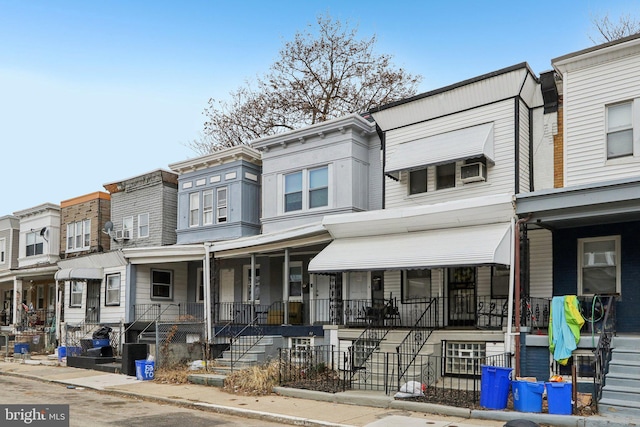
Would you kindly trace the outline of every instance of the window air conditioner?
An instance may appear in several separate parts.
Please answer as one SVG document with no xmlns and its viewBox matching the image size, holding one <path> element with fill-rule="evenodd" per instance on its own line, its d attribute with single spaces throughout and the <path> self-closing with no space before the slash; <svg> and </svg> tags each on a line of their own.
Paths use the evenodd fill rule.
<svg viewBox="0 0 640 427">
<path fill-rule="evenodd" d="M 130 239 L 131 231 L 131 230 L 126 229 L 124 230 L 117 230 L 116 233 L 116 239 L 122 239 L 126 240 Z"/>
<path fill-rule="evenodd" d="M 461 166 L 461 179 L 463 183 L 468 183 L 482 181 L 486 181 L 486 166 L 480 162 L 475 163 L 467 164 Z"/>
</svg>

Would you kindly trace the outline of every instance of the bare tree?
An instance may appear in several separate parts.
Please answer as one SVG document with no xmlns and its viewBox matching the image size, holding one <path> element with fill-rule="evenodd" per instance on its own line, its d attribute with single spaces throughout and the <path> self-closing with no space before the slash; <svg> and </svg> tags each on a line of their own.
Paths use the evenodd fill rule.
<svg viewBox="0 0 640 427">
<path fill-rule="evenodd" d="M 635 20 L 629 14 L 620 16 L 618 22 L 612 22 L 606 14 L 604 18 L 594 17 L 591 21 L 597 34 L 595 37 L 589 36 L 594 44 L 599 44 L 614 41 L 635 34 L 640 33 L 640 21 Z"/>
<path fill-rule="evenodd" d="M 228 101 L 210 100 L 204 112 L 206 120 L 202 137 L 188 145 L 199 154 L 206 154 L 223 148 L 247 143 L 257 138 L 268 136 L 349 114 L 365 112 L 374 107 L 415 95 L 422 76 L 412 75 L 392 64 L 390 55 L 374 53 L 374 48 L 377 40 L 375 35 L 367 39 L 357 39 L 357 30 L 327 16 L 317 17 L 317 29 L 309 24 L 305 31 L 296 33 L 292 41 L 286 42 L 279 53 L 279 57 L 264 76 L 258 77 L 253 85 L 249 82 L 232 92 Z"/>
</svg>

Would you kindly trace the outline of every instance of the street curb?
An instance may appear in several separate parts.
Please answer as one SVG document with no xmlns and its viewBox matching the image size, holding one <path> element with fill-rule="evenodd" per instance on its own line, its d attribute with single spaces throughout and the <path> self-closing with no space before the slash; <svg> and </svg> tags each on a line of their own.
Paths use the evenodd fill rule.
<svg viewBox="0 0 640 427">
<path fill-rule="evenodd" d="M 142 400 L 160 403 L 171 404 L 177 406 L 186 407 L 229 415 L 268 421 L 284 424 L 305 426 L 312 427 L 354 427 L 350 425 L 335 423 L 324 421 L 260 411 L 251 410 L 206 403 L 152 396 L 126 391 L 82 386 L 85 388 L 101 393 L 137 398 Z M 74 385 L 62 380 L 53 380 L 22 373 L 7 372 L 0 370 L 0 376 L 4 375 L 19 378 L 26 378 L 38 381 L 54 383 L 64 385 Z"/>
</svg>

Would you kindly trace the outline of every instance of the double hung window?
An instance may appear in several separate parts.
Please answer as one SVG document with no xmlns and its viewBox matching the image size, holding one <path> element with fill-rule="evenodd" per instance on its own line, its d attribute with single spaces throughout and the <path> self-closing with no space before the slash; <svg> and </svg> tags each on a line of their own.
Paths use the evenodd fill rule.
<svg viewBox="0 0 640 427">
<path fill-rule="evenodd" d="M 284 175 L 284 212 L 291 212 L 324 207 L 329 205 L 329 166 L 325 166 L 311 169 L 307 169 Z"/>
<path fill-rule="evenodd" d="M 627 102 L 624 103 L 607 106 L 607 159 L 611 159 L 621 157 L 633 155 L 633 102 Z"/>
<path fill-rule="evenodd" d="M 579 257 L 578 264 L 579 268 L 578 275 L 578 291 L 580 295 L 587 295 L 620 293 L 621 287 L 620 242 L 620 236 L 601 237 L 578 239 L 578 247 Z"/>
</svg>

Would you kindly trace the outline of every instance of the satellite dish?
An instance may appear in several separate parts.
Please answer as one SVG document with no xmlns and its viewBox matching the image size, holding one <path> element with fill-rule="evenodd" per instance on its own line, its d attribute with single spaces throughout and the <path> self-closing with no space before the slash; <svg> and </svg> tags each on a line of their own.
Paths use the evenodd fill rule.
<svg viewBox="0 0 640 427">
<path fill-rule="evenodd" d="M 47 227 L 43 227 L 40 231 L 40 236 L 44 237 L 47 230 Z"/>
<path fill-rule="evenodd" d="M 111 234 L 111 233 L 113 230 L 113 223 L 110 221 L 106 221 L 104 225 L 104 230 L 107 234 Z"/>
</svg>

